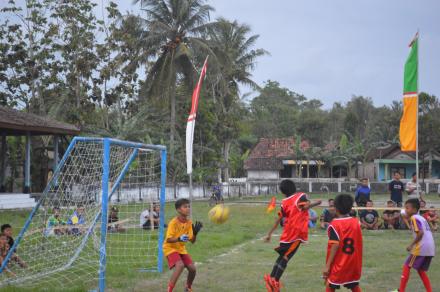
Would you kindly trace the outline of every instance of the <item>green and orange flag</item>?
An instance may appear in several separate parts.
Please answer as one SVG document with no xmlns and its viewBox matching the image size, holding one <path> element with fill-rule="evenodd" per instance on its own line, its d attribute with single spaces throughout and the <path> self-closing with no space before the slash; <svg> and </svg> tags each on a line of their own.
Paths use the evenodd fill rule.
<svg viewBox="0 0 440 292">
<path fill-rule="evenodd" d="M 418 32 L 410 45 L 411 49 L 410 53 L 405 64 L 404 73 L 403 107 L 403 115 L 400 122 L 400 132 L 399 130 L 401 149 L 403 151 L 416 151 L 417 147 L 418 98 Z"/>
</svg>

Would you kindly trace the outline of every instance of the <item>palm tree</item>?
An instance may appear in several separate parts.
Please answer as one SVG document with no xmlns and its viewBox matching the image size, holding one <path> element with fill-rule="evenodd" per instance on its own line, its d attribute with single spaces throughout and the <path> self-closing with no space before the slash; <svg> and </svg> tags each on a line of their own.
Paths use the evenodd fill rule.
<svg viewBox="0 0 440 292">
<path fill-rule="evenodd" d="M 160 96 L 169 101 L 170 107 L 170 156 L 172 161 L 174 157 L 174 144 L 176 133 L 176 83 L 183 81 L 191 88 L 194 72 L 194 61 L 198 55 L 206 55 L 210 50 L 205 40 L 201 36 L 208 26 L 214 24 L 209 22 L 210 12 L 214 10 L 212 6 L 206 5 L 204 0 L 134 0 L 141 3 L 147 17 L 143 20 L 145 30 L 141 37 L 148 53 L 151 66 L 140 96 L 142 100 L 152 96 Z"/>
<path fill-rule="evenodd" d="M 258 85 L 252 80 L 252 71 L 256 65 L 256 59 L 268 53 L 262 49 L 253 49 L 257 40 L 260 35 L 253 35 L 249 36 L 251 30 L 249 26 L 244 24 L 240 24 L 236 21 L 231 22 L 223 18 L 219 18 L 215 25 L 210 26 L 207 32 L 207 36 L 211 49 L 215 56 L 214 67 L 210 75 L 209 81 L 218 106 L 217 116 L 219 124 L 219 135 L 222 142 L 223 166 L 224 173 L 223 177 L 225 181 L 229 181 L 229 157 L 232 141 L 238 137 L 239 133 L 239 122 L 243 114 L 244 107 L 240 99 L 240 94 L 239 85 L 245 85 L 253 89 L 257 89 Z"/>
</svg>

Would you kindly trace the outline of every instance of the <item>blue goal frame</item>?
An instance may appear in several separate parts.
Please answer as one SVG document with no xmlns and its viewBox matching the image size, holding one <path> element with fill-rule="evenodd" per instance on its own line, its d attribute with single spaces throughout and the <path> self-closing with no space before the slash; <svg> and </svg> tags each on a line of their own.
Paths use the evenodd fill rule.
<svg viewBox="0 0 440 292">
<path fill-rule="evenodd" d="M 157 272 L 163 273 L 163 252 L 162 247 L 164 239 L 165 209 L 166 185 L 166 172 L 167 150 L 166 146 L 139 143 L 110 138 L 103 138 L 85 137 L 75 136 L 72 140 L 62 158 L 58 164 L 51 179 L 45 189 L 43 193 L 42 197 L 33 209 L 16 239 L 13 246 L 10 249 L 0 268 L 0 274 L 4 271 L 13 253 L 12 251 L 16 249 L 30 225 L 43 200 L 48 194 L 51 188 L 56 182 L 61 170 L 77 142 L 91 142 L 103 144 L 102 188 L 102 193 L 101 212 L 97 214 L 77 250 L 74 255 L 64 267 L 67 268 L 74 262 L 81 252 L 99 219 L 101 219 L 101 235 L 99 255 L 99 283 L 98 288 L 100 292 L 105 291 L 106 269 L 106 242 L 108 218 L 108 203 L 114 193 L 123 179 L 131 164 L 138 154 L 139 149 L 148 149 L 160 151 L 160 164 L 161 168 L 160 189 L 160 217 L 158 245 L 158 255 Z M 132 148 L 133 151 L 123 168 L 112 188 L 109 193 L 108 184 L 110 169 L 110 159 L 111 145 L 115 145 Z"/>
</svg>

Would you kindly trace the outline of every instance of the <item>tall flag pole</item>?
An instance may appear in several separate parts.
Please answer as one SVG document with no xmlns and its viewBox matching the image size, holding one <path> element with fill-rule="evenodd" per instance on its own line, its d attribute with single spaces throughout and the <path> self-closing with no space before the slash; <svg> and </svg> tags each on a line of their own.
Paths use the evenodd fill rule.
<svg viewBox="0 0 440 292">
<path fill-rule="evenodd" d="M 418 117 L 419 113 L 418 108 L 419 108 L 418 87 L 418 54 L 419 32 L 417 32 L 414 38 L 409 45 L 411 49 L 405 64 L 404 73 L 403 107 L 403 115 L 400 122 L 400 129 L 399 133 L 401 146 L 401 150 L 407 152 L 416 152 L 417 193 L 419 194 L 419 168 L 418 139 Z"/>
<path fill-rule="evenodd" d="M 193 145 L 195 123 L 201 87 L 206 74 L 207 67 L 207 63 L 209 55 L 208 55 L 205 60 L 197 83 L 192 95 L 192 103 L 190 113 L 187 121 L 186 136 L 186 151 L 187 173 L 189 176 L 189 194 L 191 205 L 192 205 L 193 196 L 192 183 L 192 174 L 193 166 L 192 168 Z M 191 219 L 192 217 L 192 207 L 191 209 Z"/>
</svg>

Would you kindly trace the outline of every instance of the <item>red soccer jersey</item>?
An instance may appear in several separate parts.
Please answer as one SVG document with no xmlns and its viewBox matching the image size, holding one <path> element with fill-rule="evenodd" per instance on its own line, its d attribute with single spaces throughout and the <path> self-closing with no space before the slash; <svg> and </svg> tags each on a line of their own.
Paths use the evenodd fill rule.
<svg viewBox="0 0 440 292">
<path fill-rule="evenodd" d="M 363 248 L 361 227 L 359 222 L 356 218 L 350 217 L 345 217 L 341 218 L 334 218 L 328 228 L 328 233 L 329 239 L 327 253 L 327 260 L 330 253 L 330 247 L 332 243 L 339 243 L 339 247 L 331 267 L 328 279 L 328 282 L 335 285 L 343 285 L 360 281 L 362 270 L 362 248 Z"/>
<path fill-rule="evenodd" d="M 287 198 L 283 199 L 281 204 L 282 212 L 284 219 L 284 225 L 282 234 L 280 240 L 281 243 L 289 243 L 300 240 L 300 241 L 305 242 L 308 240 L 308 227 L 309 215 L 308 210 L 304 210 L 300 209 L 299 204 L 307 200 L 307 194 L 299 192 Z"/>
</svg>

